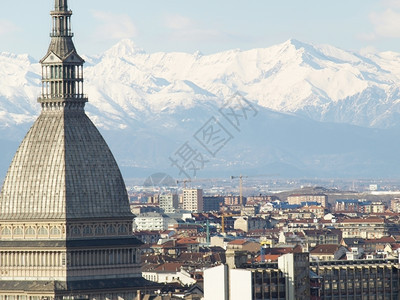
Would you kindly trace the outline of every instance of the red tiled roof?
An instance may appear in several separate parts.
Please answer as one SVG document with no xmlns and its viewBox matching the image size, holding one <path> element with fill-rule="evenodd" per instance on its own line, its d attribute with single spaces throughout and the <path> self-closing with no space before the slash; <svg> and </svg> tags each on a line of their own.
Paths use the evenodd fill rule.
<svg viewBox="0 0 400 300">
<path fill-rule="evenodd" d="M 373 239 L 365 240 L 365 243 L 371 243 L 369 244 L 378 243 L 394 243 L 396 240 L 392 237 L 382 237 L 378 239 Z"/>
<path fill-rule="evenodd" d="M 267 254 L 265 255 L 264 256 L 264 261 L 277 261 L 280 256 L 282 256 L 282 254 Z M 257 262 L 261 262 L 261 255 L 260 255 L 255 258 L 255 259 Z"/>
<path fill-rule="evenodd" d="M 228 245 L 243 245 L 247 243 L 248 243 L 248 241 L 241 239 L 237 239 L 239 240 L 234 240 L 228 243 Z"/>
<path fill-rule="evenodd" d="M 186 244 L 199 244 L 199 242 L 194 238 L 190 238 L 184 237 L 179 239 L 178 239 L 176 243 L 179 245 Z"/>
<path fill-rule="evenodd" d="M 162 264 L 155 268 L 154 269 L 155 272 L 176 272 L 181 270 L 182 264 L 181 263 L 177 263 L 173 262 L 171 263 L 166 263 Z"/>
<path fill-rule="evenodd" d="M 192 261 L 196 261 L 203 260 L 204 256 L 204 254 L 202 253 L 181 253 L 181 254 L 178 258 L 180 261 L 185 262 Z"/>
<path fill-rule="evenodd" d="M 391 245 L 392 249 L 395 250 L 399 249 L 400 247 L 400 243 L 394 243 L 392 244 Z"/>
</svg>

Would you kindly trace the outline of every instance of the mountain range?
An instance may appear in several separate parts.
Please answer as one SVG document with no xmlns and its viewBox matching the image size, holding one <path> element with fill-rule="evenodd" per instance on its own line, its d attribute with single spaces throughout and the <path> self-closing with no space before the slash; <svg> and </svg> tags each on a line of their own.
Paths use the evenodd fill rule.
<svg viewBox="0 0 400 300">
<path fill-rule="evenodd" d="M 129 40 L 123 40 L 99 56 L 85 56 L 85 92 L 90 98 L 85 110 L 107 140 L 125 176 L 145 177 L 157 172 L 165 172 L 176 178 L 185 177 L 220 177 L 238 174 L 256 174 L 275 173 L 285 177 L 396 178 L 400 176 L 399 164 L 400 136 L 400 53 L 391 52 L 375 53 L 361 53 L 339 49 L 328 45 L 314 45 L 291 39 L 281 44 L 266 48 L 243 51 L 233 50 L 207 55 L 197 53 L 147 53 Z M 0 174 L 4 174 L 22 138 L 40 112 L 40 107 L 36 101 L 41 89 L 41 68 L 37 60 L 27 55 L 0 53 L 0 139 L 1 145 Z M 177 159 L 183 159 L 184 150 L 187 158 L 178 166 Z M 239 116 L 229 115 L 229 111 L 243 114 Z M 207 135 L 211 130 L 220 134 Z"/>
</svg>

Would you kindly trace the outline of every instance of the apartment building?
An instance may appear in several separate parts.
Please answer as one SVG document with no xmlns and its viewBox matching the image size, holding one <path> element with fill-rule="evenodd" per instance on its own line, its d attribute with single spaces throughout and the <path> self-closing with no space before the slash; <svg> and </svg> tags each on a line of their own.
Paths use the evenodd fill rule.
<svg viewBox="0 0 400 300">
<path fill-rule="evenodd" d="M 169 194 L 163 194 L 159 196 L 159 204 L 160 208 L 165 212 L 163 213 L 175 213 L 178 208 L 179 203 L 179 199 L 177 194 L 171 194 L 173 193 Z"/>
<path fill-rule="evenodd" d="M 316 202 L 320 204 L 324 207 L 327 207 L 327 202 L 328 198 L 327 195 L 323 194 L 293 194 L 289 196 L 288 196 L 287 200 L 289 204 L 293 205 L 293 204 L 297 205 L 301 205 L 302 203 L 311 202 Z"/>
<path fill-rule="evenodd" d="M 203 190 L 201 189 L 183 189 L 183 209 L 192 212 L 203 212 Z"/>
</svg>

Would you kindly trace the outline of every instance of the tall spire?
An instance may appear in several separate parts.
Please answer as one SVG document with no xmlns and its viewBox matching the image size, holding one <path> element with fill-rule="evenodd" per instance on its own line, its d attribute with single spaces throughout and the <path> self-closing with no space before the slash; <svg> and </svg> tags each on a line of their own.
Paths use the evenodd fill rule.
<svg viewBox="0 0 400 300">
<path fill-rule="evenodd" d="M 64 36 L 65 37 L 72 37 L 73 35 L 71 31 L 71 25 L 70 18 L 71 20 L 72 11 L 69 11 L 68 8 L 67 0 L 55 0 L 55 7 L 54 11 L 50 12 L 53 18 L 53 27 L 51 35 L 52 37 L 56 37 L 56 36 L 60 37 Z"/>
<path fill-rule="evenodd" d="M 77 53 L 74 44 L 72 40 L 73 34 L 71 30 L 71 21 L 72 11 L 68 9 L 67 0 L 55 0 L 54 10 L 50 14 L 52 17 L 52 30 L 50 34 L 51 40 L 47 53 L 41 61 L 42 67 L 42 94 L 38 100 L 42 105 L 42 109 L 67 108 L 74 108 L 83 109 L 84 105 L 87 100 L 83 93 L 83 65 L 84 61 Z"/>
</svg>

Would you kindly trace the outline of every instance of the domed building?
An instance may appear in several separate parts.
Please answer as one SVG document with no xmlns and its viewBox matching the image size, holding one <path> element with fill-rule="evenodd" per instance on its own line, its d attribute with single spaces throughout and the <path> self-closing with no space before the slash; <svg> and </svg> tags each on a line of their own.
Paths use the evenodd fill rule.
<svg viewBox="0 0 400 300">
<path fill-rule="evenodd" d="M 133 215 L 130 210 L 126 188 L 118 166 L 109 148 L 99 132 L 84 112 L 84 106 L 88 100 L 83 92 L 83 60 L 78 54 L 72 41 L 71 22 L 72 12 L 68 9 L 67 0 L 55 0 L 55 9 L 51 12 L 52 22 L 51 42 L 47 53 L 41 61 L 42 69 L 42 91 L 38 100 L 42 109 L 40 115 L 25 137 L 16 153 L 6 176 L 0 196 L 0 300 L 11 299 L 134 299 L 140 289 L 152 290 L 156 288 L 140 276 L 140 241 L 132 236 Z"/>
</svg>

